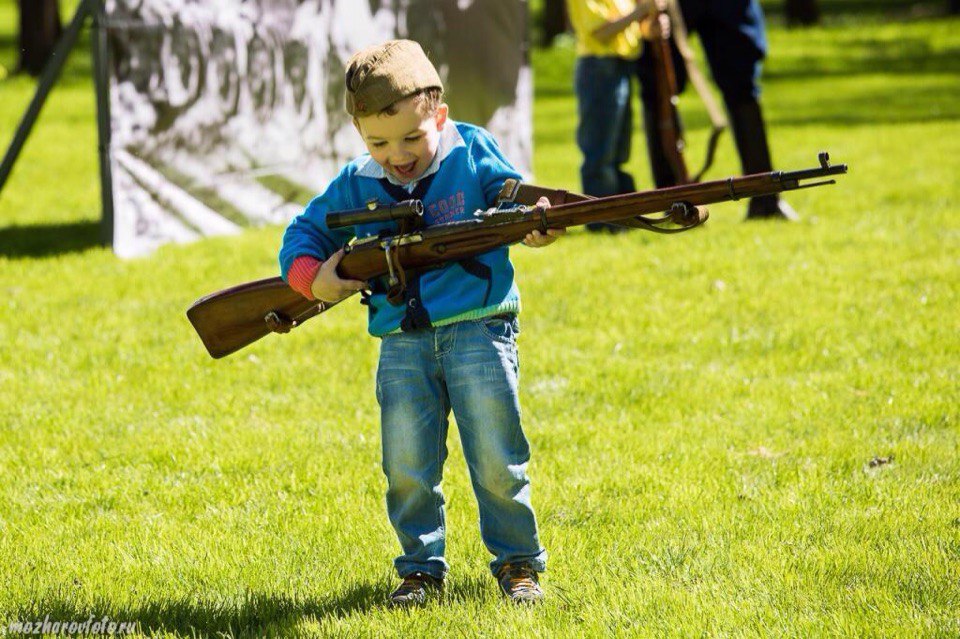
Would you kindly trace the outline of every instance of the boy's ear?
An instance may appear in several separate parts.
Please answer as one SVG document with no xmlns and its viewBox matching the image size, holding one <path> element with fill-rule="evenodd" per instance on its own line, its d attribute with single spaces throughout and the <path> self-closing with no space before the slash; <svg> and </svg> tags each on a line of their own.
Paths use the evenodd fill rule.
<svg viewBox="0 0 960 639">
<path fill-rule="evenodd" d="M 437 126 L 437 131 L 442 131 L 443 128 L 447 120 L 448 116 L 449 106 L 445 103 L 441 103 L 438 107 L 435 115 L 435 119 Z"/>
</svg>

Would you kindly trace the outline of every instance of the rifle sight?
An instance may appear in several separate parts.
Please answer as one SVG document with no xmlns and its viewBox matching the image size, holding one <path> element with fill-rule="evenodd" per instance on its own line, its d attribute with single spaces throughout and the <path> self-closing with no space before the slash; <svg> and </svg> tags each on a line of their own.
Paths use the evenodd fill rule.
<svg viewBox="0 0 960 639">
<path fill-rule="evenodd" d="M 420 200 L 412 199 L 381 206 L 375 201 L 370 202 L 366 208 L 347 211 L 330 213 L 326 216 L 326 223 L 328 228 L 332 229 L 368 223 L 420 218 L 423 214 L 423 206 Z"/>
<path fill-rule="evenodd" d="M 779 173 L 781 181 L 795 181 L 829 176 L 843 174 L 847 173 L 848 169 L 847 164 L 831 165 L 829 161 L 829 154 L 825 151 L 821 151 L 818 155 L 818 159 L 820 164 L 820 168 L 783 172 Z M 816 184 L 834 183 L 832 181 Z M 816 186 L 814 185 L 805 185 L 808 186 Z"/>
</svg>

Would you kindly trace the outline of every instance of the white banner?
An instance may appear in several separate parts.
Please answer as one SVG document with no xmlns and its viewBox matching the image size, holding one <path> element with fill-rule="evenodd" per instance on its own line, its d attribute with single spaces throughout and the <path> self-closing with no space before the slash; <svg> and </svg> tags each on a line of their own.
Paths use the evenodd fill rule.
<svg viewBox="0 0 960 639">
<path fill-rule="evenodd" d="M 163 243 L 238 231 L 246 225 L 286 222 L 326 185 L 342 165 L 365 150 L 343 108 L 344 64 L 359 49 L 393 38 L 417 39 L 442 74 L 452 118 L 488 127 L 520 171 L 529 174 L 531 165 L 532 82 L 527 57 L 526 1 L 516 0 L 110 0 L 106 3 L 111 62 L 110 101 L 115 253 L 122 256 L 143 255 Z"/>
</svg>

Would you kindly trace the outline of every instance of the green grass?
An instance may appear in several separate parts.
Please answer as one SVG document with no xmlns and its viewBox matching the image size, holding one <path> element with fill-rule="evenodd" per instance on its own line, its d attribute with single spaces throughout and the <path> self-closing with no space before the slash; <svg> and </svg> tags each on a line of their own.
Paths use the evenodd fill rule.
<svg viewBox="0 0 960 639">
<path fill-rule="evenodd" d="M 209 360 L 183 313 L 203 293 L 275 273 L 278 226 L 161 250 L 147 258 L 122 262 L 96 244 L 98 204 L 93 98 L 87 59 L 75 55 L 0 199 L 0 619 L 136 620 L 148 634 L 254 636 L 931 636 L 960 635 L 960 313 L 958 25 L 955 20 L 772 31 L 765 99 L 775 159 L 782 168 L 810 167 L 821 147 L 852 168 L 837 186 L 798 192 L 788 198 L 804 217 L 800 224 L 743 224 L 741 204 L 715 206 L 705 229 L 672 238 L 638 232 L 610 238 L 575 232 L 548 249 L 513 251 L 524 299 L 521 344 L 523 419 L 533 446 L 534 499 L 550 561 L 547 604 L 535 610 L 512 610 L 497 595 L 478 532 L 476 508 L 455 433 L 446 474 L 451 574 L 447 602 L 410 614 L 384 608 L 397 544 L 385 516 L 373 380 L 378 343 L 366 335 L 363 309 L 348 303 L 286 337 L 271 337 L 223 361 Z M 578 187 L 570 49 L 533 52 L 537 78 L 535 167 L 539 183 Z M 8 141 L 33 88 L 28 78 L 0 80 L 0 140 Z M 687 95 L 682 102 L 694 157 L 707 134 L 703 110 Z M 12 68 L 13 7 L 0 3 L 0 64 Z M 728 135 L 712 177 L 737 173 L 738 164 Z M 630 167 L 645 185 L 650 184 L 639 139 Z"/>
</svg>

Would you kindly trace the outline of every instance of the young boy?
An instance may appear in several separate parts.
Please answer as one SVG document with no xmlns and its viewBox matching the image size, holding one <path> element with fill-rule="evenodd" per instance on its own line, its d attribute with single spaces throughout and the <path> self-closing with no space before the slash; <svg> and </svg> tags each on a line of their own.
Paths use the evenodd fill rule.
<svg viewBox="0 0 960 639">
<path fill-rule="evenodd" d="M 545 569 L 546 552 L 539 541 L 526 470 L 530 451 L 520 423 L 517 346 L 519 297 L 506 247 L 408 278 L 402 306 L 388 303 L 383 279 L 368 283 L 338 278 L 336 271 L 346 242 L 396 228 L 396 223 L 370 223 L 332 230 L 324 223 L 328 212 L 362 208 L 372 199 L 384 204 L 413 198 L 423 200 L 426 225 L 469 219 L 476 210 L 492 206 L 505 179 L 520 177 L 502 155 L 493 137 L 481 128 L 449 120 L 438 73 L 417 43 L 400 39 L 362 51 L 347 62 L 345 106 L 369 152 L 346 165 L 326 189 L 287 227 L 280 252 L 281 273 L 290 286 L 312 299 L 335 301 L 369 287 L 369 333 L 382 339 L 375 391 L 381 409 L 382 467 L 387 479 L 387 510 L 404 552 L 394 562 L 402 583 L 389 597 L 393 605 L 421 604 L 430 592 L 441 592 L 446 573 L 444 499 L 440 487 L 450 409 L 454 411 L 479 508 L 482 539 L 495 558 L 489 565 L 503 592 L 516 602 L 536 602 L 543 598 L 537 575 Z M 536 247 L 552 243 L 561 231 L 529 234 L 523 243 Z"/>
</svg>

